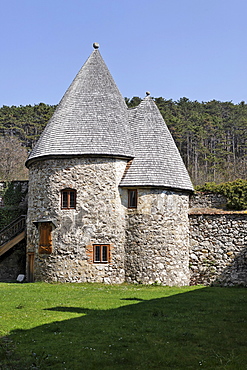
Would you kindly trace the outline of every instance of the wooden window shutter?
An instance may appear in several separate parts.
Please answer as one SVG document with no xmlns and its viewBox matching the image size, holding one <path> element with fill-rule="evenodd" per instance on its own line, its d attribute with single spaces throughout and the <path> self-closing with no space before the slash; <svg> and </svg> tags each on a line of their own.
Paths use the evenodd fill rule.
<svg viewBox="0 0 247 370">
<path fill-rule="evenodd" d="M 52 224 L 49 222 L 42 222 L 44 223 L 40 223 L 39 228 L 39 254 L 48 254 L 52 253 L 52 233 L 51 235 L 52 229 Z"/>
</svg>

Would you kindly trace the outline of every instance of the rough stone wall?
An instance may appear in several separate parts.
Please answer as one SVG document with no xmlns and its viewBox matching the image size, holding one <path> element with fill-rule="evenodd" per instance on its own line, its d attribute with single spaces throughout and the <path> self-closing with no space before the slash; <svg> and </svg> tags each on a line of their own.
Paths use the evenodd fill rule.
<svg viewBox="0 0 247 370">
<path fill-rule="evenodd" d="M 126 244 L 125 248 L 126 258 L 125 262 L 126 276 L 126 280 L 129 282 L 150 284 L 155 283 L 166 285 L 189 285 L 189 244 L 188 233 L 189 229 L 188 218 L 188 208 L 189 196 L 185 194 L 159 189 L 138 189 L 138 204 L 137 209 L 126 209 Z M 127 190 L 122 190 L 122 202 L 127 207 Z"/>
<path fill-rule="evenodd" d="M 224 285 L 242 285 L 247 286 L 247 214 L 233 214 L 195 215 L 189 215 L 190 223 L 190 260 L 191 284 L 203 284 L 207 285 L 212 283 Z"/>
<path fill-rule="evenodd" d="M 108 158 L 75 158 L 73 159 L 50 160 L 33 163 L 30 169 L 28 218 L 27 225 L 27 252 L 35 252 L 35 280 L 69 282 L 92 282 L 121 283 L 125 281 L 148 284 L 157 283 L 165 285 L 211 284 L 232 285 L 241 284 L 247 286 L 247 214 L 190 214 L 188 219 L 189 196 L 183 193 L 154 188 L 138 189 L 138 209 L 128 209 L 128 189 L 118 187 L 126 166 L 126 161 Z M 37 227 L 32 223 L 42 218 L 52 219 L 57 226 L 52 232 L 53 250 L 50 255 L 38 254 L 39 237 Z M 92 259 L 92 244 L 110 244 L 111 254 L 110 264 L 93 264 Z M 66 188 L 77 189 L 77 209 L 61 210 L 61 190 Z M 195 208 L 218 208 L 225 200 L 198 196 L 195 201 L 190 201 L 190 205 Z M 5 270 L 5 279 L 23 272 L 18 270 L 10 274 Z"/>
<path fill-rule="evenodd" d="M 223 209 L 226 207 L 227 199 L 224 195 L 220 194 L 208 193 L 210 194 L 202 193 L 194 193 L 190 198 L 190 208 L 219 208 Z"/>
<path fill-rule="evenodd" d="M 30 169 L 28 218 L 27 223 L 27 246 L 28 252 L 35 252 L 34 270 L 35 280 L 69 282 L 92 282 L 121 283 L 125 280 L 124 265 L 125 219 L 124 208 L 121 203 L 118 186 L 126 166 L 126 160 L 106 158 L 83 158 L 78 158 L 42 161 L 31 164 Z M 53 249 L 51 255 L 38 254 L 39 234 L 33 222 L 42 218 L 51 218 L 56 224 L 56 228 L 52 231 Z M 91 262 L 90 249 L 94 243 L 103 243 L 111 245 L 111 264 L 95 264 Z M 77 193 L 76 209 L 62 210 L 60 206 L 61 202 L 61 190 L 66 188 L 76 189 Z"/>
</svg>

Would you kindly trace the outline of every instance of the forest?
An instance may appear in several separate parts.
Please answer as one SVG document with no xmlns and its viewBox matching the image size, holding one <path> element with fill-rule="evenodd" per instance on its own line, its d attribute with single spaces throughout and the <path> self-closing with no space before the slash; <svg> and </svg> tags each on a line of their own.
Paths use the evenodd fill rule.
<svg viewBox="0 0 247 370">
<path fill-rule="evenodd" d="M 176 101 L 159 97 L 154 99 L 177 145 L 194 185 L 199 185 L 213 181 L 217 183 L 242 179 L 247 179 L 247 105 L 244 101 L 237 104 L 230 102 L 222 102 L 215 100 L 204 102 L 192 101 L 184 97 Z M 0 110 L 0 180 L 22 180 L 27 178 L 27 172 L 23 164 L 30 150 L 31 150 L 57 106 L 41 103 L 33 106 L 3 106 Z M 131 98 L 125 98 L 126 103 L 130 108 L 139 104 L 141 100 L 138 96 Z"/>
</svg>

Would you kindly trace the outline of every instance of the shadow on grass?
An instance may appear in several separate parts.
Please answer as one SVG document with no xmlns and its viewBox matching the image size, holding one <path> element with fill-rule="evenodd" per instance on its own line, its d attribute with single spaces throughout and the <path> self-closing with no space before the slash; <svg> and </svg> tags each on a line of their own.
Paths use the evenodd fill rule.
<svg viewBox="0 0 247 370">
<path fill-rule="evenodd" d="M 131 301 L 120 308 L 106 310 L 59 306 L 46 309 L 58 313 L 57 320 L 61 320 L 61 312 L 72 312 L 82 316 L 61 321 L 57 321 L 28 330 L 16 330 L 7 338 L 14 341 L 16 349 L 8 363 L 3 369 L 68 369 L 72 370 L 81 369 L 195 369 L 203 368 L 214 369 L 246 369 L 247 357 L 247 290 L 243 288 L 223 288 L 209 287 L 167 297 L 148 300 L 137 298 L 120 297 L 120 301 Z"/>
<path fill-rule="evenodd" d="M 45 309 L 43 310 L 62 312 L 69 312 L 81 314 L 87 314 L 91 312 L 91 310 L 84 308 L 85 309 L 78 307 L 72 307 L 60 306 L 56 306 L 58 307 L 54 307 Z"/>
<path fill-rule="evenodd" d="M 123 298 L 120 300 L 133 301 L 138 301 L 142 302 L 146 300 L 139 298 L 132 297 L 134 298 L 130 297 L 132 298 Z"/>
</svg>

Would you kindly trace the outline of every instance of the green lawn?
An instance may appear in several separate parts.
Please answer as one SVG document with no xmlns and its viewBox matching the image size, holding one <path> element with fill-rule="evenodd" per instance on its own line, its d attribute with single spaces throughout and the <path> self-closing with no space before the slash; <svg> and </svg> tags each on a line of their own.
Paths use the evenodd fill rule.
<svg viewBox="0 0 247 370">
<path fill-rule="evenodd" d="M 173 288 L 169 287 L 133 285 L 69 284 L 48 284 L 44 283 L 22 284 L 0 283 L 0 370 L 36 369 L 65 369 L 69 370 L 86 369 L 207 369 L 247 369 L 247 288 L 194 287 Z"/>
</svg>

